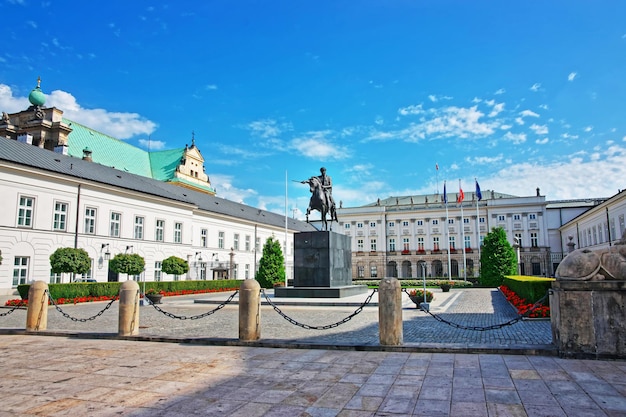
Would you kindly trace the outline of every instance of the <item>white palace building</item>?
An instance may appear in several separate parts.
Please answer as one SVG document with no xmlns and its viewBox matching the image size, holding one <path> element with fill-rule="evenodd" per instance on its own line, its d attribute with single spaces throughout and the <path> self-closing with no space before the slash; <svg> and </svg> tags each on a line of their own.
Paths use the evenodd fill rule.
<svg viewBox="0 0 626 417">
<path fill-rule="evenodd" d="M 35 280 L 46 280 L 52 283 L 71 281 L 69 274 L 51 274 L 48 256 L 59 247 L 85 248 L 92 260 L 91 272 L 80 278 L 101 281 L 119 281 L 120 277 L 108 269 L 108 261 L 117 253 L 138 253 L 146 260 L 146 268 L 142 275 L 132 279 L 151 281 L 185 279 L 254 278 L 265 240 L 273 236 L 286 247 L 287 276 L 293 279 L 293 237 L 295 233 L 316 230 L 311 224 L 217 197 L 204 168 L 204 159 L 193 138 L 190 146 L 166 151 L 148 152 L 64 118 L 62 110 L 44 107 L 45 97 L 38 85 L 29 96 L 32 107 L 14 114 L 2 113 L 0 124 L 0 294 L 13 294 L 17 285 Z M 433 277 L 474 278 L 479 274 L 480 246 L 486 234 L 494 227 L 502 226 L 518 253 L 520 275 L 552 276 L 562 258 L 573 248 L 604 248 L 618 242 L 625 232 L 626 192 L 622 190 L 612 197 L 549 202 L 537 189 L 536 195 L 521 197 L 484 189 L 480 202 L 475 193 L 467 193 L 463 202 L 455 203 L 457 195 L 449 193 L 447 211 L 440 195 L 393 196 L 364 206 L 337 209 L 340 224 L 333 229 L 351 237 L 353 278 L 374 279 L 390 276 L 402 278 Z M 190 271 L 183 277 L 168 276 L 161 271 L 161 261 L 170 256 L 177 256 L 189 261 Z"/>
</svg>

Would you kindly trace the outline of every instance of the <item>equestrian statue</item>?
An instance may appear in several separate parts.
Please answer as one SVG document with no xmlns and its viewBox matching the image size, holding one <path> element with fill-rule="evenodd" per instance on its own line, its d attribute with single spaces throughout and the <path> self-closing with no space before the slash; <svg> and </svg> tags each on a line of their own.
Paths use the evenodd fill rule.
<svg viewBox="0 0 626 417">
<path fill-rule="evenodd" d="M 309 222 L 309 215 L 313 209 L 321 212 L 322 230 L 328 230 L 327 214 L 330 214 L 330 218 L 331 224 L 330 229 L 332 232 L 332 221 L 338 221 L 337 217 L 335 204 L 332 195 L 332 182 L 331 177 L 326 175 L 326 170 L 323 166 L 320 170 L 321 175 L 317 176 L 313 176 L 307 180 L 299 181 L 303 184 L 309 184 L 311 194 L 312 193 L 306 213 L 306 221 Z"/>
</svg>

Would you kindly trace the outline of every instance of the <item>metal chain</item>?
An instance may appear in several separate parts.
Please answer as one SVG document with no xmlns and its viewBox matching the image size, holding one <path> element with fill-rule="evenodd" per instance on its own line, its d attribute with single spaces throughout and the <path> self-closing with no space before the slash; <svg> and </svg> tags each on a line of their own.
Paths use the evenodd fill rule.
<svg viewBox="0 0 626 417">
<path fill-rule="evenodd" d="M 453 327 L 464 330 L 480 331 L 484 331 L 500 329 L 506 326 L 512 325 L 520 321 L 529 315 L 533 311 L 543 304 L 543 302 L 549 296 L 549 292 L 548 292 L 539 300 L 528 310 L 522 314 L 519 314 L 516 318 L 512 319 L 507 322 L 493 325 L 489 326 L 466 326 L 443 319 L 441 316 L 433 314 L 428 310 L 420 309 L 427 313 L 438 321 Z"/>
<path fill-rule="evenodd" d="M 93 320 L 102 315 L 105 311 L 109 309 L 116 300 L 115 298 L 110 301 L 102 310 L 93 316 L 86 318 L 77 318 L 70 315 L 64 312 L 50 295 L 49 290 L 45 290 L 48 292 L 49 298 L 52 303 L 55 307 L 57 311 L 58 311 L 65 317 L 73 321 L 78 322 L 85 322 Z"/>
<path fill-rule="evenodd" d="M 0 317 L 2 317 L 7 316 L 15 311 L 15 310 L 20 309 L 27 306 L 26 304 L 22 304 L 22 300 L 20 303 L 14 306 L 9 310 L 7 312 L 1 313 L 0 312 Z"/>
<path fill-rule="evenodd" d="M 150 303 L 156 310 L 170 318 L 182 320 L 194 320 L 206 317 L 212 314 L 225 307 L 229 303 L 231 302 L 234 297 L 239 293 L 237 289 L 228 299 L 219 305 L 214 309 L 202 314 L 193 316 L 179 316 L 169 312 L 165 311 L 159 307 L 154 303 L 153 303 L 148 299 Z M 147 297 L 143 298 L 147 300 Z"/>
<path fill-rule="evenodd" d="M 345 323 L 350 320 L 355 316 L 359 314 L 363 309 L 371 300 L 374 294 L 379 290 L 373 288 L 372 292 L 366 299 L 353 313 L 341 320 L 337 322 L 328 325 L 320 326 L 314 326 L 298 322 L 294 319 L 288 316 L 279 309 L 278 306 L 273 303 L 263 289 L 261 290 L 269 305 L 272 306 L 275 311 L 290 323 L 305 329 L 318 330 L 325 330 L 337 327 L 340 325 Z"/>
</svg>

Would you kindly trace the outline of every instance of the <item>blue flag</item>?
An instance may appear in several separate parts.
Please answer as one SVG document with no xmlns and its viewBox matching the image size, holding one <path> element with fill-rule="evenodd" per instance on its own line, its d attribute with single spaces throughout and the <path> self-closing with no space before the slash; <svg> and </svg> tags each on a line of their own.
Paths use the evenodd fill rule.
<svg viewBox="0 0 626 417">
<path fill-rule="evenodd" d="M 482 198 L 482 196 L 481 192 L 480 187 L 477 181 L 476 182 L 476 196 L 479 202 Z"/>
<path fill-rule="evenodd" d="M 444 182 L 443 195 L 443 199 L 444 203 L 448 204 L 447 203 L 448 201 L 447 199 L 446 186 L 446 182 Z"/>
</svg>

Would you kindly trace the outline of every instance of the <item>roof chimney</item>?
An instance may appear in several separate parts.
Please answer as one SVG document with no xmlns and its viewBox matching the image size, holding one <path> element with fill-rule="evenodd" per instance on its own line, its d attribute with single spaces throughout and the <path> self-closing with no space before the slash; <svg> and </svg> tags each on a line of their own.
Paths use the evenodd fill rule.
<svg viewBox="0 0 626 417">
<path fill-rule="evenodd" d="M 536 192 L 536 196 L 539 197 L 540 195 L 540 189 L 541 188 L 537 187 Z"/>
<path fill-rule="evenodd" d="M 82 159 L 86 161 L 92 162 L 92 151 L 87 147 L 83 149 L 83 157 Z"/>
</svg>

